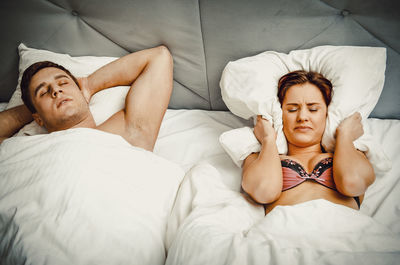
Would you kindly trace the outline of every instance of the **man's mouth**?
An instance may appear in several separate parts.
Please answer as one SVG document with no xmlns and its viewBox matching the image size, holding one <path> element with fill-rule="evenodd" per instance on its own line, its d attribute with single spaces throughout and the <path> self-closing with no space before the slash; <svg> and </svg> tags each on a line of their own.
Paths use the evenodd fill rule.
<svg viewBox="0 0 400 265">
<path fill-rule="evenodd" d="M 62 105 L 72 100 L 67 98 L 65 99 L 64 99 L 58 102 L 57 104 L 57 108 L 61 107 Z"/>
</svg>

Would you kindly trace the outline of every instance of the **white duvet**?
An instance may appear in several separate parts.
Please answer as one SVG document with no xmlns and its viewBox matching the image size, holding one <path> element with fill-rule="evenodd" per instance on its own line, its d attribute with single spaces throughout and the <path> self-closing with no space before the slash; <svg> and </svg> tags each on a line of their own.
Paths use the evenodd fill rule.
<svg viewBox="0 0 400 265">
<path fill-rule="evenodd" d="M 298 234 L 287 233 L 288 239 L 275 235 L 265 238 L 274 226 L 266 227 L 263 208 L 248 202 L 239 194 L 241 173 L 219 144 L 218 136 L 227 130 L 252 125 L 228 112 L 189 110 L 167 110 L 154 151 L 165 160 L 129 145 L 121 137 L 92 130 L 79 129 L 59 133 L 61 141 L 56 140 L 58 134 L 43 136 L 26 137 L 4 142 L 0 147 L 0 260 L 0 264 L 96 264 L 163 264 L 165 257 L 165 246 L 169 247 L 167 264 L 253 264 L 290 264 L 291 259 L 298 258 L 293 264 L 336 264 L 340 261 L 349 264 L 355 264 L 359 261 L 374 264 L 398 264 L 398 251 L 384 252 L 384 248 L 393 247 L 382 243 L 379 250 L 356 252 L 354 248 L 368 249 L 376 243 L 365 240 L 373 238 L 370 232 L 364 235 L 366 224 L 373 226 L 378 241 L 385 237 L 390 230 L 389 240 L 400 238 L 400 140 L 400 121 L 368 119 L 366 129 L 382 146 L 394 165 L 387 174 L 377 176 L 377 180 L 368 190 L 360 211 L 363 215 L 358 219 L 363 231 L 355 230 L 350 239 L 333 246 L 323 242 L 324 247 L 338 247 L 339 251 L 318 250 L 314 247 L 323 238 L 318 236 L 308 239 L 309 247 L 290 248 L 283 250 L 288 243 L 297 244 Z M 213 166 L 198 166 L 189 171 L 180 186 L 173 211 L 169 213 L 183 172 L 174 164 L 179 164 L 186 172 L 201 161 Z M 158 167 L 151 168 L 146 178 L 142 170 L 155 161 L 159 163 Z M 169 221 L 166 240 L 168 244 L 164 244 L 166 217 Z M 282 206 L 282 213 L 287 213 L 286 218 L 293 212 Z M 311 203 L 302 205 L 303 209 L 315 207 Z M 306 212 L 295 216 L 307 220 Z M 360 238 L 361 245 L 353 244 L 356 237 Z M 316 207 L 325 208 L 324 204 L 316 201 Z M 94 175 L 86 174 L 90 168 L 95 171 Z M 38 177 L 40 172 L 49 173 L 44 177 Z M 317 227 L 318 235 L 325 232 Z M 269 246 L 269 242 L 278 242 L 282 245 L 273 244 Z M 289 253 L 287 259 L 280 252 Z M 63 177 L 70 172 L 71 178 Z M 327 204 L 333 210 L 336 206 Z M 364 244 L 361 238 L 370 243 Z"/>
<path fill-rule="evenodd" d="M 398 139 L 400 132 L 400 121 L 368 119 L 366 129 L 384 148 L 387 155 L 392 159 L 393 167 L 387 174 L 378 174 L 375 183 L 368 189 L 360 211 L 355 210 L 323 200 L 316 200 L 292 206 L 278 206 L 265 217 L 263 207 L 252 204 L 237 190 L 240 180 L 240 168 L 228 174 L 223 164 L 202 164 L 193 168 L 186 176 L 180 188 L 174 208 L 168 225 L 167 238 L 168 255 L 166 265 L 192 264 L 206 264 L 210 265 L 235 264 L 241 265 L 254 264 L 399 264 L 400 258 L 400 143 Z M 235 178 L 237 183 L 232 186 L 226 183 L 235 183 L 228 178 Z"/>
<path fill-rule="evenodd" d="M 167 219 L 171 210 L 179 184 L 184 174 L 183 170 L 177 165 L 142 149 L 133 147 L 121 137 L 92 129 L 72 129 L 46 135 L 41 135 L 26 137 L 14 137 L 3 142 L 0 149 L 0 264 L 164 264 L 166 255 L 164 243 Z"/>
</svg>

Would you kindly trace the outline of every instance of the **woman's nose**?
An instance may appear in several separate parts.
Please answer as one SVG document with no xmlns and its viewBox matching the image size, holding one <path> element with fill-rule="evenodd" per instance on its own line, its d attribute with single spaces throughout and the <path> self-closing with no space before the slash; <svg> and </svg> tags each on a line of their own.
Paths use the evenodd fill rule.
<svg viewBox="0 0 400 265">
<path fill-rule="evenodd" d="M 298 113 L 297 119 L 300 123 L 302 121 L 307 121 L 308 119 L 308 114 L 307 110 L 306 110 L 303 108 L 299 110 Z"/>
</svg>

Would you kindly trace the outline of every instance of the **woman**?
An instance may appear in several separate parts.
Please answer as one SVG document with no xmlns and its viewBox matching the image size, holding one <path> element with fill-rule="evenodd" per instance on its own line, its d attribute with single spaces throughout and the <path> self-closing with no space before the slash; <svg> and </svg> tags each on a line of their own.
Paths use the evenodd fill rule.
<svg viewBox="0 0 400 265">
<path fill-rule="evenodd" d="M 323 199 L 359 210 L 366 189 L 374 182 L 375 177 L 373 169 L 370 163 L 363 153 L 355 149 L 353 142 L 363 134 L 360 114 L 356 113 L 341 122 L 336 131 L 336 144 L 334 153 L 326 153 L 321 145 L 327 117 L 327 108 L 332 98 L 332 83 L 320 74 L 314 72 L 296 71 L 285 75 L 279 80 L 278 89 L 278 95 L 282 108 L 283 129 L 288 145 L 288 155 L 279 155 L 275 141 L 277 135 L 270 122 L 258 116 L 254 131 L 256 137 L 262 146 L 260 152 L 249 155 L 243 165 L 243 172 L 242 187 L 255 201 L 266 205 L 266 213 L 270 212 L 276 205 L 292 205 L 316 199 Z"/>
</svg>

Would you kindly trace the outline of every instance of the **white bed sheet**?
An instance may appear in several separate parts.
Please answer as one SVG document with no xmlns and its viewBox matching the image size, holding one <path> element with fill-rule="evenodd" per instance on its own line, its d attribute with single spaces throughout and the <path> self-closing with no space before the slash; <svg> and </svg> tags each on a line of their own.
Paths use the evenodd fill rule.
<svg viewBox="0 0 400 265">
<path fill-rule="evenodd" d="M 0 104 L 0 111 L 3 111 L 6 107 L 8 104 L 7 102 L 3 102 L 1 103 Z"/>
<path fill-rule="evenodd" d="M 133 163 L 130 159 L 135 156 L 135 148 L 129 149 L 126 142 L 120 137 L 93 130 L 76 129 L 54 133 L 50 135 L 22 136 L 5 141 L 1 146 L 0 167 L 0 256 L 4 264 L 43 264 L 47 262 L 54 264 L 160 264 L 165 262 L 165 234 L 168 216 L 173 204 L 183 171 L 167 172 L 158 172 L 164 167 L 155 167 L 151 175 L 135 176 L 133 172 L 141 171 L 152 161 L 136 160 L 140 165 Z M 218 138 L 221 132 L 247 123 L 227 112 L 211 112 L 195 110 L 168 110 L 163 121 L 154 153 L 180 165 L 186 171 L 199 162 L 206 160 L 219 161 L 224 158 L 228 165 L 232 163 L 218 143 Z M 71 142 L 71 146 L 64 141 L 63 148 L 58 146 L 59 137 Z M 90 156 L 90 165 L 81 164 L 72 166 Z M 127 181 L 116 181 L 108 178 L 115 175 Z M 80 197 L 91 202 L 79 204 Z M 92 167 L 96 173 L 101 175 L 87 174 Z M 107 202 L 107 205 L 96 204 L 96 200 Z M 67 170 L 55 164 L 65 163 Z M 81 178 L 76 176 L 84 173 L 85 177 Z M 141 211 L 125 211 L 130 208 Z M 93 162 L 98 159 L 98 166 Z M 96 145 L 96 141 L 102 144 Z M 112 187 L 113 191 L 107 190 Z"/>
<path fill-rule="evenodd" d="M 155 153 L 173 162 L 177 163 L 187 172 L 196 164 L 206 162 L 217 167 L 220 172 L 224 172 L 228 177 L 222 180 L 231 188 L 235 190 L 241 189 L 239 184 L 241 174 L 230 158 L 219 143 L 219 136 L 224 132 L 231 129 L 246 126 L 251 126 L 251 122 L 240 118 L 227 111 L 182 110 L 167 110 L 160 131 L 159 136 L 154 149 Z"/>
<path fill-rule="evenodd" d="M 252 204 L 240 193 L 241 170 L 235 165 L 219 144 L 218 139 L 221 133 L 231 129 L 246 126 L 252 126 L 250 122 L 239 118 L 229 112 L 217 111 L 187 110 L 167 110 L 154 151 L 154 153 L 180 165 L 187 173 L 180 186 L 173 211 L 170 216 L 167 232 L 167 248 L 173 245 L 169 250 L 166 264 L 209 264 L 211 256 L 203 255 L 202 248 L 217 257 L 216 261 L 223 261 L 227 264 L 236 261 L 245 263 L 250 261 L 241 259 L 247 256 L 240 252 L 236 253 L 233 243 L 238 243 L 242 241 L 225 241 L 233 236 L 240 239 L 244 233 L 264 219 L 264 212 L 262 207 Z M 397 138 L 400 133 L 400 120 L 380 120 L 370 119 L 367 123 L 367 130 L 378 139 L 393 162 L 393 168 L 389 173 L 383 176 L 378 176 L 377 180 L 367 192 L 361 211 L 367 215 L 373 217 L 373 221 L 382 225 L 397 237 L 400 233 L 400 186 L 399 182 L 400 168 L 400 144 Z M 209 222 L 207 227 L 198 226 L 195 233 L 187 229 L 196 225 L 196 220 L 205 220 L 201 218 L 206 218 Z M 372 260 L 383 257 L 388 261 L 397 255 L 395 250 L 394 255 L 387 255 L 376 253 L 368 256 Z M 218 242 L 230 242 L 225 252 L 220 249 L 210 249 L 211 246 L 218 246 Z M 314 256 L 308 252 L 300 251 L 303 255 L 301 260 L 305 261 Z M 261 245 L 254 248 L 250 245 L 244 245 L 248 251 L 255 250 L 251 254 L 257 256 L 257 250 Z M 228 232 L 221 230 L 220 224 L 224 225 Z M 210 240 L 215 243 L 210 245 Z"/>
<path fill-rule="evenodd" d="M 213 166 L 203 163 L 189 171 L 181 185 L 169 223 L 167 234 L 167 243 L 168 251 L 167 264 L 317 264 L 342 262 L 349 263 L 356 261 L 371 264 L 393 264 L 400 255 L 400 143 L 397 138 L 400 134 L 400 120 L 390 120 L 368 119 L 365 130 L 375 137 L 382 145 L 386 154 L 392 161 L 392 169 L 384 175 L 378 175 L 374 184 L 368 189 L 359 213 L 355 214 L 366 218 L 359 218 L 360 224 L 351 227 L 360 228 L 352 233 L 347 230 L 338 231 L 336 245 L 342 244 L 348 249 L 332 248 L 318 249 L 315 245 L 318 241 L 309 242 L 304 245 L 294 238 L 294 242 L 300 243 L 296 246 L 296 253 L 287 251 L 287 258 L 282 257 L 282 248 L 271 248 L 271 244 L 286 244 L 281 241 L 271 241 L 265 240 L 270 234 L 262 223 L 269 223 L 269 219 L 264 217 L 264 212 L 262 207 L 254 205 L 247 201 L 243 195 L 239 193 L 241 176 L 241 170 L 230 161 L 224 153 L 214 152 L 212 157 L 202 160 Z M 310 203 L 300 206 L 308 210 L 314 208 L 320 208 L 319 212 L 324 212 L 326 200 L 315 204 Z M 248 233 L 255 230 L 262 231 L 265 230 L 263 235 L 253 241 L 246 239 Z M 295 206 L 283 211 L 283 215 L 289 217 L 280 219 L 284 224 L 299 206 Z M 350 225 L 355 218 L 338 209 L 337 215 L 347 219 Z M 333 231 L 328 229 L 324 231 L 313 231 L 320 233 L 322 238 L 327 232 L 332 235 Z M 367 243 L 358 248 L 352 242 L 358 241 Z M 362 230 L 370 225 L 375 233 L 367 233 L 368 229 Z M 307 214 L 298 216 L 305 218 L 303 228 L 306 226 Z M 326 223 L 332 227 L 337 219 Z M 381 244 L 383 241 L 395 243 L 393 245 Z M 212 118 L 216 120 L 220 117 L 216 113 Z M 373 251 L 374 246 L 377 250 L 380 245 L 379 251 Z M 312 251 L 306 250 L 305 246 L 309 247 Z M 331 209 L 340 208 L 333 205 Z M 236 124 L 228 127 L 235 128 Z M 295 227 L 289 227 L 294 231 Z"/>
</svg>

